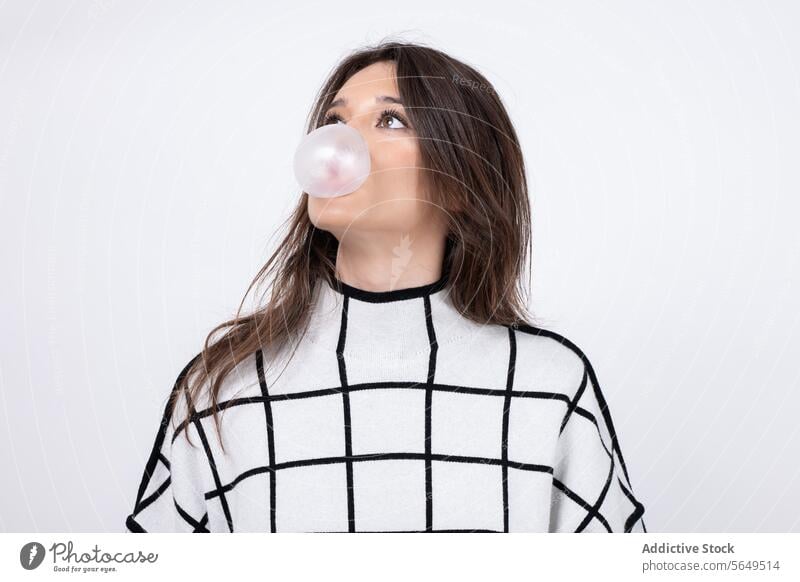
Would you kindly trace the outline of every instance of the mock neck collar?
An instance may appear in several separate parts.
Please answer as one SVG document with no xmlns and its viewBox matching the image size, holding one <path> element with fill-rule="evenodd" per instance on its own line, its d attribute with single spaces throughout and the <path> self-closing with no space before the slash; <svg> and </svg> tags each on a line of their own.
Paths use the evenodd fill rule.
<svg viewBox="0 0 800 582">
<path fill-rule="evenodd" d="M 436 295 L 441 295 L 446 288 L 448 280 L 448 273 L 445 268 L 438 280 L 431 283 L 417 286 L 401 288 L 383 291 L 369 291 L 346 283 L 335 277 L 332 282 L 325 279 L 325 283 L 330 290 L 342 296 L 369 303 L 387 303 Z"/>
<path fill-rule="evenodd" d="M 427 284 L 384 291 L 370 291 L 347 284 L 338 279 L 321 278 L 316 284 L 308 330 L 304 337 L 314 349 L 335 353 L 343 346 L 346 357 L 361 361 L 380 361 L 392 366 L 389 362 L 413 362 L 430 354 L 431 333 L 435 333 L 435 341 L 440 344 L 453 340 L 456 333 L 463 334 L 462 316 L 451 303 L 448 271 L 444 270 L 438 280 Z M 434 318 L 435 330 L 430 327 Z"/>
</svg>

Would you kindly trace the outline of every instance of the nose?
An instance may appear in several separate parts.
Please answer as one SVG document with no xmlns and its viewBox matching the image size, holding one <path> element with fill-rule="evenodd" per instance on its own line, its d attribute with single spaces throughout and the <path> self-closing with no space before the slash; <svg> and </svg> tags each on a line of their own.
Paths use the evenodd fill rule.
<svg viewBox="0 0 800 582">
<path fill-rule="evenodd" d="M 349 120 L 338 123 L 335 125 L 345 125 L 357 131 L 360 136 L 366 145 L 366 153 L 371 165 L 374 162 L 373 157 L 373 149 L 376 139 L 375 132 L 371 131 L 372 127 L 372 113 L 353 114 Z"/>
<path fill-rule="evenodd" d="M 352 115 L 350 119 L 345 124 L 358 131 L 362 138 L 366 141 L 370 140 L 372 132 L 370 131 L 371 127 L 371 113 L 361 113 Z"/>
</svg>

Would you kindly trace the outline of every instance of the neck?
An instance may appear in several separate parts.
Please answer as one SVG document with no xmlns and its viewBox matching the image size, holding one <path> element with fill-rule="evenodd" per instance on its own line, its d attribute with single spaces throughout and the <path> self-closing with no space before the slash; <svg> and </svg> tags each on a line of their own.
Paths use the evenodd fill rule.
<svg viewBox="0 0 800 582">
<path fill-rule="evenodd" d="M 368 292 L 386 292 L 420 287 L 434 283 L 442 277 L 442 265 L 444 260 L 446 243 L 445 236 L 428 229 L 419 229 L 409 233 L 400 233 L 388 232 L 375 237 L 373 232 L 366 238 L 357 232 L 352 232 L 342 238 L 337 251 L 336 270 L 336 278 L 353 289 L 358 289 Z"/>
</svg>

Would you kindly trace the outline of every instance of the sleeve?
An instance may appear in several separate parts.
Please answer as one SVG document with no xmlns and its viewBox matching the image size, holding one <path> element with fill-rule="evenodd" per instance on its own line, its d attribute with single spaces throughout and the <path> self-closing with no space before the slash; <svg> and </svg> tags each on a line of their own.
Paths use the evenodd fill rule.
<svg viewBox="0 0 800 582">
<path fill-rule="evenodd" d="M 133 510 L 126 519 L 126 532 L 134 533 L 167 532 L 208 533 L 208 512 L 202 484 L 204 450 L 196 442 L 188 442 L 182 427 L 189 399 L 179 395 L 173 408 L 173 397 L 176 393 L 182 376 L 186 374 L 193 362 L 189 362 L 179 376 L 164 409 L 153 446 L 146 463 L 137 493 Z"/>
<path fill-rule="evenodd" d="M 607 404 L 590 363 L 583 355 L 583 372 L 581 384 L 571 400 L 562 422 L 556 446 L 551 503 L 550 532 L 566 532 L 647 533 L 643 519 L 644 506 L 634 495 Z"/>
</svg>

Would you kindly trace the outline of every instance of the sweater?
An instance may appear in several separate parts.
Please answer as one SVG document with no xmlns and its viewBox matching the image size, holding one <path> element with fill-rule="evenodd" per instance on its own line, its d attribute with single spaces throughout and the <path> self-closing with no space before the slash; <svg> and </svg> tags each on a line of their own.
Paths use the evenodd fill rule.
<svg viewBox="0 0 800 582">
<path fill-rule="evenodd" d="M 588 358 L 573 342 L 555 332 L 528 325 L 476 324 L 462 315 L 448 299 L 447 273 L 432 284 L 380 292 L 363 290 L 336 279 L 316 283 L 307 332 L 289 347 L 261 348 L 237 365 L 222 383 L 217 405 L 225 451 L 221 449 L 213 419 L 210 399 L 165 406 L 125 530 L 135 532 L 646 532 L 641 501 L 635 497 L 606 400 Z M 192 410 L 187 438 L 182 421 L 187 410 Z M 185 375 L 194 359 L 179 374 Z"/>
</svg>

